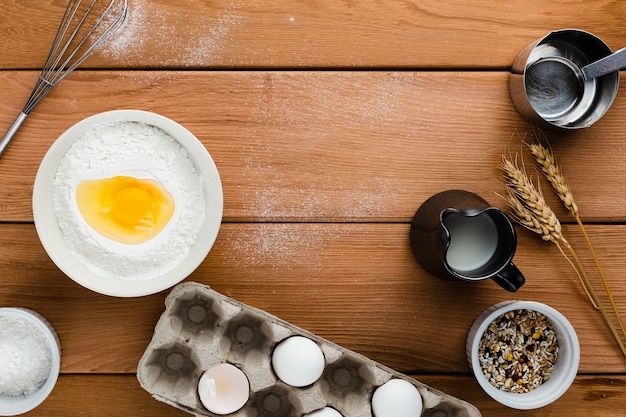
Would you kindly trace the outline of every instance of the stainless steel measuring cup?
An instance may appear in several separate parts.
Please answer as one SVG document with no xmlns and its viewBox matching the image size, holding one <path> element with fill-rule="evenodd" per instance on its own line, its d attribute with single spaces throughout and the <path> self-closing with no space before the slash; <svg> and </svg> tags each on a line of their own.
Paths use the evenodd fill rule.
<svg viewBox="0 0 626 417">
<path fill-rule="evenodd" d="M 575 129 L 589 127 L 603 116 L 613 103 L 619 87 L 619 70 L 594 78 L 583 77 L 582 68 L 611 54 L 611 49 L 599 38 L 588 32 L 575 29 L 565 29 L 552 32 L 523 49 L 513 63 L 509 80 L 509 91 L 513 102 L 520 114 L 527 120 L 540 125 L 547 125 L 567 129 Z"/>
</svg>

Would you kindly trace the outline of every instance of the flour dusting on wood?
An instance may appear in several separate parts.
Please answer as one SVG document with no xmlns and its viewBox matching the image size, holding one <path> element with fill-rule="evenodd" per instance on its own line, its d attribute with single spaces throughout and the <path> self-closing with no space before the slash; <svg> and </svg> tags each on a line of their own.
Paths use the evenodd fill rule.
<svg viewBox="0 0 626 417">
<path fill-rule="evenodd" d="M 378 73 L 374 87 L 357 78 L 322 72 L 251 76 L 247 84 L 238 85 L 235 93 L 246 90 L 252 99 L 244 104 L 249 107 L 245 112 L 253 116 L 249 118 L 250 147 L 242 155 L 240 189 L 249 194 L 242 209 L 263 221 L 294 221 L 313 212 L 319 221 L 333 220 L 348 221 L 377 221 L 388 216 L 396 200 L 403 190 L 398 188 L 394 172 L 386 171 L 391 155 L 398 155 L 397 149 L 406 146 L 406 137 L 399 137 L 391 127 L 407 123 L 406 119 L 420 110 L 407 111 L 408 95 L 412 90 L 412 77 Z M 375 144 L 363 144 L 365 140 L 376 140 Z M 253 186 L 262 181 L 263 187 Z M 405 135 L 413 138 L 414 132 Z M 340 123 L 342 130 L 335 128 Z M 364 139 L 364 133 L 370 138 Z"/>
<path fill-rule="evenodd" d="M 185 66 L 189 67 L 223 63 L 224 56 L 221 52 L 230 45 L 229 37 L 233 29 L 240 25 L 243 19 L 238 12 L 239 6 L 230 4 L 220 10 L 199 10 L 197 14 L 192 16 L 180 13 L 178 9 L 166 3 L 156 4 L 143 0 L 131 0 L 126 21 L 118 33 L 101 48 L 102 54 L 122 63 L 136 62 L 138 56 L 143 55 L 149 44 L 156 44 L 160 48 L 150 48 L 162 52 L 151 58 L 163 65 Z"/>
<path fill-rule="evenodd" d="M 327 249 L 327 232 L 312 225 L 303 225 L 295 230 L 293 224 L 269 224 L 259 226 L 246 232 L 232 237 L 230 249 L 225 250 L 225 254 L 237 267 L 247 271 L 255 270 L 266 268 L 284 271 L 304 268 L 308 271 L 314 271 L 321 272 L 322 268 L 321 258 Z"/>
</svg>

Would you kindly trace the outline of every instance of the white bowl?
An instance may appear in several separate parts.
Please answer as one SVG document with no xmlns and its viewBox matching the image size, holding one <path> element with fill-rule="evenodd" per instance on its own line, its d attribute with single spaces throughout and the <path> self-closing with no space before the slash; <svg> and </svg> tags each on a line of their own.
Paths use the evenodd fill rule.
<svg viewBox="0 0 626 417">
<path fill-rule="evenodd" d="M 506 301 L 494 305 L 482 313 L 472 325 L 467 338 L 466 347 L 466 353 L 468 361 L 478 382 L 485 392 L 494 399 L 502 404 L 515 409 L 528 410 L 543 407 L 555 401 L 565 393 L 573 382 L 577 374 L 580 358 L 580 346 L 575 330 L 564 316 L 553 308 L 541 303 L 529 301 Z M 517 393 L 507 392 L 493 386 L 483 374 L 479 359 L 479 343 L 487 327 L 498 317 L 507 312 L 520 309 L 535 311 L 544 314 L 554 327 L 558 343 L 558 354 L 551 377 L 539 386 L 526 393 Z"/>
<path fill-rule="evenodd" d="M 50 348 L 52 354 L 51 361 L 51 369 L 47 380 L 39 389 L 32 394 L 14 397 L 0 395 L 0 416 L 13 416 L 28 412 L 38 406 L 46 399 L 53 389 L 59 376 L 60 366 L 60 344 L 56 333 L 49 323 L 42 317 L 33 311 L 23 308 L 7 308 L 0 308 L 0 316 L 5 316 L 25 319 L 31 323 L 42 333 Z"/>
<path fill-rule="evenodd" d="M 41 242 L 47 253 L 60 270 L 82 286 L 99 293 L 112 296 L 129 297 L 149 295 L 169 288 L 186 278 L 201 264 L 214 244 L 221 224 L 223 209 L 223 193 L 219 174 L 212 158 L 204 146 L 194 135 L 181 125 L 163 116 L 149 112 L 136 110 L 117 110 L 94 115 L 79 122 L 63 133 L 52 145 L 42 160 L 35 179 L 33 191 L 33 213 L 36 229 Z M 160 128 L 177 141 L 188 153 L 189 157 L 196 169 L 203 176 L 206 213 L 204 222 L 194 243 L 185 259 L 175 268 L 151 279 L 131 280 L 120 277 L 102 276 L 87 267 L 71 253 L 61 231 L 53 200 L 53 182 L 60 162 L 71 145 L 93 126 L 116 121 L 127 121 L 140 122 Z"/>
</svg>

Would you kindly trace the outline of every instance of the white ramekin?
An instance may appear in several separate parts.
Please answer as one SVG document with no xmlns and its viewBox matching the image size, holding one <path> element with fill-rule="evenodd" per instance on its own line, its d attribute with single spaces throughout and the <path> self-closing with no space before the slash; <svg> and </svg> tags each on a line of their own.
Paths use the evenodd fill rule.
<svg viewBox="0 0 626 417">
<path fill-rule="evenodd" d="M 31 323 L 42 333 L 50 348 L 52 354 L 51 367 L 48 378 L 44 384 L 35 392 L 29 395 L 19 396 L 18 397 L 0 396 L 0 416 L 13 416 L 25 413 L 33 409 L 41 404 L 46 399 L 53 389 L 57 381 L 60 370 L 60 361 L 61 351 L 59 339 L 55 331 L 45 318 L 33 311 L 25 308 L 13 307 L 0 308 L 0 316 L 20 318 L 24 319 Z"/>
<path fill-rule="evenodd" d="M 505 301 L 494 305 L 483 312 L 475 321 L 471 327 L 466 342 L 466 351 L 467 359 L 479 384 L 488 395 L 503 405 L 516 409 L 527 410 L 543 407 L 555 401 L 563 395 L 572 384 L 577 374 L 580 358 L 580 348 L 578 338 L 573 327 L 563 315 L 553 308 L 542 303 L 529 301 Z M 559 348 L 557 357 L 551 377 L 538 387 L 526 393 L 513 393 L 504 391 L 492 385 L 483 374 L 479 359 L 479 342 L 490 323 L 503 314 L 510 311 L 521 309 L 536 311 L 544 314 L 552 324 L 556 333 Z"/>
</svg>

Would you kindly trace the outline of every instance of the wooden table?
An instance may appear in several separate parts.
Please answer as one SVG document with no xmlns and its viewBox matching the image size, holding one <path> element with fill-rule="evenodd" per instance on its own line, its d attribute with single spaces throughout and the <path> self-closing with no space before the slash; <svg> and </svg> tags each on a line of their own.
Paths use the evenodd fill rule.
<svg viewBox="0 0 626 417">
<path fill-rule="evenodd" d="M 187 414 L 156 401 L 140 388 L 134 372 L 151 336 L 168 291 L 143 298 L 114 298 L 87 291 L 61 273 L 44 252 L 34 229 L 30 197 L 35 173 L 46 150 L 63 131 L 86 116 L 114 109 L 142 109 L 168 116 L 191 130 L 205 145 L 216 162 L 222 178 L 225 203 L 223 222 L 217 241 L 204 263 L 187 279 L 207 284 L 224 294 L 261 309 L 477 406 L 484 416 L 626 416 L 626 362 L 599 313 L 591 307 L 572 268 L 553 245 L 520 228 L 516 263 L 528 280 L 517 294 L 508 293 L 490 281 L 471 284 L 441 281 L 427 274 L 414 260 L 408 242 L 410 220 L 421 203 L 435 192 L 456 188 L 476 192 L 495 206 L 505 208 L 500 164 L 503 153 L 518 154 L 533 127 L 518 115 L 508 96 L 508 69 L 521 48 L 552 30 L 573 27 L 596 33 L 615 50 L 626 44 L 626 3 L 615 1 L 513 1 L 330 0 L 129 0 L 129 17 L 121 33 L 54 90 L 32 114 L 0 160 L 0 305 L 29 307 L 43 314 L 55 327 L 63 344 L 61 375 L 52 395 L 31 416 L 183 416 Z M 465 359 L 465 337 L 474 318 L 493 303 L 509 299 L 537 300 L 557 308 L 572 322 L 581 341 L 581 364 L 573 387 L 558 401 L 542 409 L 525 412 L 510 410 L 488 398 L 473 377 Z M 624 117 L 626 113 L 626 91 L 623 87 L 609 113 L 589 130 L 546 132 L 569 180 L 619 307 L 626 312 L 624 241 L 626 237 L 626 179 Z M 2 4 L 0 63 L 0 126 L 8 127 L 29 95 L 65 7 L 66 1 L 8 0 Z M 579 249 L 595 283 L 600 285 L 578 229 L 545 185 L 546 197 L 563 222 L 566 236 Z"/>
</svg>

